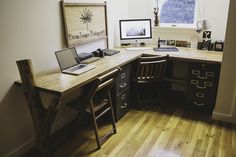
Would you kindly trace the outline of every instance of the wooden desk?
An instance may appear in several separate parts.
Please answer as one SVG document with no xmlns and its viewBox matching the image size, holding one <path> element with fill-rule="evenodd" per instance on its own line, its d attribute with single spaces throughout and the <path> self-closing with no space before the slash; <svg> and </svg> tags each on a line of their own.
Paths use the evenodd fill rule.
<svg viewBox="0 0 236 157">
<path fill-rule="evenodd" d="M 173 60 L 196 61 L 211 63 L 221 63 L 222 59 L 222 52 L 204 51 L 197 50 L 188 48 L 178 48 L 181 50 L 178 52 L 156 52 L 152 50 L 132 51 L 127 51 L 123 49 L 118 49 L 122 52 L 112 56 L 107 56 L 91 64 L 96 65 L 96 68 L 81 75 L 75 76 L 66 74 L 62 74 L 58 69 L 52 70 L 34 75 L 36 85 L 40 91 L 57 95 L 62 96 L 66 95 L 66 94 L 78 89 L 82 86 L 91 81 L 101 74 L 109 71 L 126 64 L 138 58 L 143 54 L 147 54 L 164 55 L 169 54 L 170 58 Z M 21 81 L 16 81 L 17 85 Z"/>
<path fill-rule="evenodd" d="M 170 58 L 174 60 L 197 61 L 205 62 L 210 63 L 220 63 L 222 59 L 222 53 L 218 52 L 200 51 L 192 49 L 184 48 L 180 48 L 180 52 L 154 52 L 153 50 L 131 51 L 127 51 L 123 49 L 118 49 L 122 52 L 112 56 L 107 56 L 91 64 L 96 65 L 96 68 L 81 75 L 75 76 L 66 74 L 62 74 L 58 69 L 40 73 L 34 75 L 35 83 L 36 86 L 39 91 L 52 94 L 55 97 L 59 97 L 59 100 L 62 100 L 67 94 L 74 92 L 80 89 L 84 85 L 90 82 L 94 79 L 101 74 L 105 73 L 114 69 L 120 66 L 122 66 L 135 60 L 143 54 L 149 54 L 164 55 L 169 54 Z M 50 135 L 51 126 L 48 126 L 48 131 L 43 133 L 47 134 L 42 136 L 44 141 L 49 139 L 45 139 Z M 42 146 L 42 149 L 48 150 L 48 144 L 44 145 L 46 146 Z M 21 84 L 21 81 L 16 81 L 17 84 Z M 42 135 L 37 135 L 37 131 L 35 136 L 39 137 Z M 53 116 L 56 116 L 57 112 L 55 112 Z M 45 156 L 48 156 L 48 154 L 44 152 Z M 60 101 L 59 101 L 58 104 L 59 107 Z M 43 141 L 42 144 L 46 144 Z"/>
</svg>

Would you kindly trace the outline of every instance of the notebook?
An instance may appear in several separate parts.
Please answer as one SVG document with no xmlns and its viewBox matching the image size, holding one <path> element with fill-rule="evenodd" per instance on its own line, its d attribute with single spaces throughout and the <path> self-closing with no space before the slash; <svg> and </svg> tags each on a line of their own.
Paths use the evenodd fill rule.
<svg viewBox="0 0 236 157">
<path fill-rule="evenodd" d="M 62 73 L 72 74 L 74 75 L 78 75 L 95 68 L 96 66 L 89 64 L 81 64 L 77 53 L 75 48 L 73 47 L 71 48 L 69 48 L 58 51 L 55 52 L 56 57 L 60 68 Z"/>
</svg>

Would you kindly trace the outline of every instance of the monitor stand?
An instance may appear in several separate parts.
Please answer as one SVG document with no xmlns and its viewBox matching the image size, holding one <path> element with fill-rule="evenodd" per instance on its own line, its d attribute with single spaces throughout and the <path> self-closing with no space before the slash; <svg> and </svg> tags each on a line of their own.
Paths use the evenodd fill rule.
<svg viewBox="0 0 236 157">
<path fill-rule="evenodd" d="M 147 45 L 143 42 L 138 42 L 137 40 L 133 43 L 131 43 L 131 46 L 134 47 L 141 47 Z"/>
</svg>

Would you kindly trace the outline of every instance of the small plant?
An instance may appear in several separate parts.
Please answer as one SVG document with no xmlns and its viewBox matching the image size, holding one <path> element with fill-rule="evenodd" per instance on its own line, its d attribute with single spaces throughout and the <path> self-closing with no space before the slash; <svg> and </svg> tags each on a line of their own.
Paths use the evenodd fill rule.
<svg viewBox="0 0 236 157">
<path fill-rule="evenodd" d="M 83 14 L 82 12 L 80 19 L 82 20 L 80 21 L 84 23 L 82 24 L 87 24 L 87 30 L 89 30 L 88 25 L 88 24 L 92 22 L 92 19 L 93 15 L 92 11 L 86 8 L 84 9 L 83 10 Z"/>
</svg>

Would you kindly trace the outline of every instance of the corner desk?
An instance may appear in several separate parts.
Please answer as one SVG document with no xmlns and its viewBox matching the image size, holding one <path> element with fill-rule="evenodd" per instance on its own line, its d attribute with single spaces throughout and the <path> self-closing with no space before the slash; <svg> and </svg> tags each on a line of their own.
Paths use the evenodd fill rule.
<svg viewBox="0 0 236 157">
<path fill-rule="evenodd" d="M 181 61 L 189 61 L 191 66 L 201 68 L 198 70 L 190 70 L 189 78 L 194 78 L 186 81 L 189 85 L 189 96 L 186 96 L 190 104 L 195 94 L 198 94 L 199 98 L 207 96 L 207 94 L 201 93 L 196 89 L 196 90 L 191 87 L 194 85 L 200 85 L 199 88 L 205 88 L 205 86 L 212 86 L 211 81 L 218 84 L 218 78 L 208 81 L 206 85 L 203 86 L 199 84 L 198 78 L 199 76 L 201 80 L 206 78 L 204 76 L 200 76 L 202 72 L 207 73 L 207 75 L 212 76 L 217 75 L 219 78 L 219 67 L 222 60 L 222 52 L 204 51 L 197 50 L 189 48 L 179 48 L 179 52 L 156 52 L 152 50 L 147 50 L 127 51 L 123 48 L 116 48 L 121 51 L 121 52 L 112 56 L 106 56 L 97 61 L 92 63 L 97 67 L 83 74 L 77 76 L 65 74 L 63 74 L 57 69 L 52 70 L 34 75 L 35 83 L 36 86 L 39 91 L 44 93 L 48 93 L 62 100 L 66 97 L 71 93 L 75 93 L 80 90 L 81 87 L 87 84 L 92 81 L 98 76 L 105 73 L 110 71 L 116 68 L 124 66 L 141 57 L 142 54 L 147 54 L 164 55 L 169 54 L 171 62 L 176 60 Z M 213 69 L 213 72 L 204 70 L 203 69 L 209 66 L 209 69 Z M 216 97 L 217 85 L 213 92 L 214 96 L 213 99 Z M 44 134 L 49 135 L 43 137 L 48 137 L 50 134 L 50 130 Z M 62 101 L 59 101 L 57 106 L 60 110 L 60 105 Z M 203 106 L 203 103 L 197 103 L 196 106 Z M 15 84 L 21 84 L 21 81 L 17 80 Z M 40 146 L 45 149 L 48 150 L 47 146 Z M 216 70 L 211 66 L 217 66 Z M 39 134 L 34 136 L 40 136 Z M 48 140 L 47 138 L 43 140 Z M 45 144 L 44 142 L 41 144 Z M 57 112 L 54 113 L 57 114 Z M 51 126 L 48 127 L 51 128 Z"/>
</svg>

